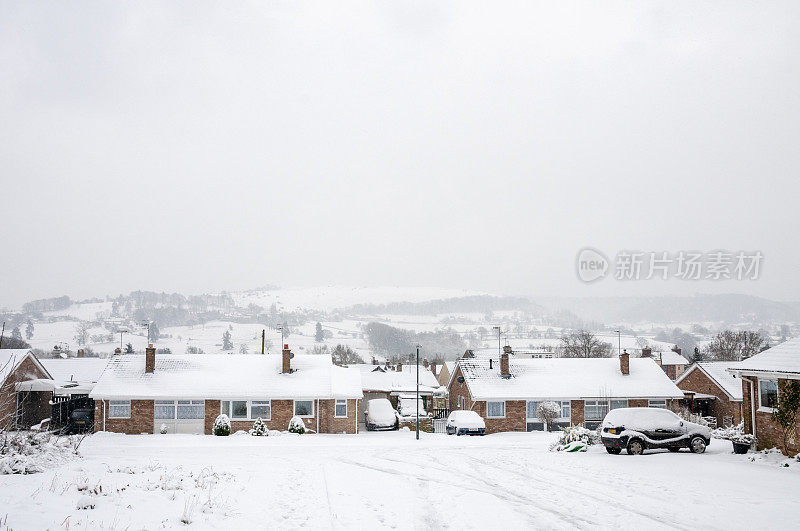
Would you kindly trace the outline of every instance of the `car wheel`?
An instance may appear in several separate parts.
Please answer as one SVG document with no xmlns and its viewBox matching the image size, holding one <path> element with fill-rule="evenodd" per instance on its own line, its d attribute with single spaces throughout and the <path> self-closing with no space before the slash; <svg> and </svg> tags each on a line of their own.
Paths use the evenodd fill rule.
<svg viewBox="0 0 800 531">
<path fill-rule="evenodd" d="M 606 451 L 610 454 L 614 455 L 618 455 L 621 453 L 621 449 L 620 448 L 606 447 Z"/>
<path fill-rule="evenodd" d="M 674 453 L 679 451 L 681 449 L 677 447 L 669 447 L 668 449 L 669 451 Z"/>
<path fill-rule="evenodd" d="M 638 439 L 634 439 L 629 442 L 627 448 L 627 453 L 630 455 L 642 455 L 644 450 L 644 445 L 642 441 Z"/>
<path fill-rule="evenodd" d="M 697 454 L 704 453 L 706 448 L 706 443 L 703 438 L 698 436 L 693 438 L 690 443 L 690 448 L 692 452 Z"/>
</svg>

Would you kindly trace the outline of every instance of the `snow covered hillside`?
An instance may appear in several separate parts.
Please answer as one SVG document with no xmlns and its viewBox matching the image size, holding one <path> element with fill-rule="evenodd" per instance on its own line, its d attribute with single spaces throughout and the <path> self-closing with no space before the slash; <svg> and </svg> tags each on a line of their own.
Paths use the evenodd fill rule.
<svg viewBox="0 0 800 531">
<path fill-rule="evenodd" d="M 41 474 L 22 476 L 0 476 L 0 502 L 4 524 L 16 530 L 70 528 L 192 528 L 431 529 L 453 528 L 492 529 L 502 522 L 504 529 L 764 529 L 795 521 L 800 507 L 800 463 L 784 468 L 766 459 L 751 463 L 750 456 L 733 455 L 729 441 L 714 440 L 705 454 L 654 452 L 643 456 L 609 455 L 599 446 L 584 454 L 553 453 L 546 450 L 555 435 L 543 433 L 512 433 L 473 438 L 426 434 L 417 442 L 410 431 L 354 434 L 254 437 L 239 434 L 229 437 L 96 434 L 83 442 L 82 457 Z"/>
</svg>

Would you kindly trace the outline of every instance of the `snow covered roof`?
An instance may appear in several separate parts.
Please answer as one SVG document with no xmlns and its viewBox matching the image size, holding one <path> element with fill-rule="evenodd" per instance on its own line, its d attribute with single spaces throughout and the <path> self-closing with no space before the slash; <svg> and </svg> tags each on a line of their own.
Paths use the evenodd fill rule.
<svg viewBox="0 0 800 531">
<path fill-rule="evenodd" d="M 662 365 L 688 365 L 689 361 L 682 355 L 670 350 L 657 354 L 660 356 Z"/>
<path fill-rule="evenodd" d="M 645 358 L 630 358 L 630 375 L 621 374 L 618 357 L 610 358 L 591 358 L 509 359 L 511 377 L 506 379 L 500 376 L 499 363 L 495 360 L 490 370 L 488 359 L 472 358 L 462 358 L 458 362 L 471 394 L 475 400 L 498 399 L 512 400 L 562 398 L 683 398 L 683 393 L 666 375 L 654 360 Z"/>
<path fill-rule="evenodd" d="M 416 365 L 404 365 L 401 372 L 379 365 L 360 364 L 353 366 L 360 370 L 361 378 L 361 385 L 363 390 L 391 392 L 413 392 L 416 388 Z M 420 389 L 430 393 L 440 385 L 430 369 L 419 366 Z"/>
<path fill-rule="evenodd" d="M 46 359 L 40 360 L 42 364 L 48 371 L 54 380 L 80 382 L 97 382 L 99 378 L 109 361 L 109 358 L 70 358 L 68 359 Z"/>
<path fill-rule="evenodd" d="M 701 370 L 721 389 L 726 393 L 731 400 L 739 401 L 743 399 L 741 380 L 726 370 L 730 367 L 730 362 L 701 362 L 693 365 L 677 379 L 675 383 L 679 383 L 695 370 Z M 699 397 L 698 393 L 694 396 Z"/>
<path fill-rule="evenodd" d="M 281 355 L 239 354 L 157 354 L 154 373 L 145 373 L 145 355 L 123 354 L 112 357 L 89 396 L 96 399 L 178 399 L 183 398 L 206 399 L 264 399 L 361 398 L 360 374 L 349 369 L 334 366 L 329 357 L 321 355 L 295 355 L 291 361 L 292 373 L 281 374 Z"/>
<path fill-rule="evenodd" d="M 766 350 L 739 363 L 729 363 L 728 366 L 731 370 L 746 372 L 760 372 L 794 374 L 800 374 L 800 338 L 794 338 Z"/>
<path fill-rule="evenodd" d="M 49 375 L 47 369 L 43 367 L 39 360 L 35 357 L 30 349 L 0 349 L 0 384 L 2 384 L 6 379 L 18 366 L 26 357 L 30 356 L 34 363 L 42 370 L 45 375 Z M 39 375 L 31 375 L 31 379 L 38 378 Z"/>
</svg>

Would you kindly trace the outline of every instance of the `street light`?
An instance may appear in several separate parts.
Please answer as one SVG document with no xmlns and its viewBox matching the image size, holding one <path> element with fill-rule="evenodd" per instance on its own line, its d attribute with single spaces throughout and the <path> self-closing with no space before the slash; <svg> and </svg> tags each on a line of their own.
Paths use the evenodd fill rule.
<svg viewBox="0 0 800 531">
<path fill-rule="evenodd" d="M 498 355 L 502 355 L 501 340 L 501 330 L 500 326 L 493 326 L 492 329 L 497 331 L 498 339 Z"/>
<path fill-rule="evenodd" d="M 419 357 L 420 345 L 416 345 L 416 402 L 415 406 L 416 410 L 416 439 L 419 440 Z"/>
<path fill-rule="evenodd" d="M 615 331 L 618 335 L 618 356 L 622 355 L 621 354 L 621 334 L 620 330 L 615 330 L 614 333 Z"/>
</svg>

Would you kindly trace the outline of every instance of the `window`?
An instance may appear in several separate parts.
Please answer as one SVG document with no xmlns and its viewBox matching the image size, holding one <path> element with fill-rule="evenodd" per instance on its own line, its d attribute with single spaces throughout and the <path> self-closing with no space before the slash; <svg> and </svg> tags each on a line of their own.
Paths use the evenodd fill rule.
<svg viewBox="0 0 800 531">
<path fill-rule="evenodd" d="M 585 420 L 602 420 L 608 412 L 609 404 L 607 400 L 602 400 L 588 401 L 585 401 Z"/>
<path fill-rule="evenodd" d="M 776 380 L 758 380 L 759 394 L 759 408 L 775 408 L 778 404 L 778 388 Z"/>
<path fill-rule="evenodd" d="M 566 419 L 571 419 L 571 402 L 569 401 L 561 401 L 561 418 Z"/>
<path fill-rule="evenodd" d="M 177 400 L 177 419 L 204 419 L 204 400 Z"/>
<path fill-rule="evenodd" d="M 313 400 L 299 400 L 294 402 L 294 415 L 302 417 L 313 417 L 314 413 Z"/>
<path fill-rule="evenodd" d="M 536 401 L 528 401 L 526 405 L 526 415 L 527 419 L 538 419 L 537 412 L 538 406 L 540 402 Z"/>
<path fill-rule="evenodd" d="M 108 418 L 131 418 L 131 404 L 130 400 L 110 400 L 109 403 Z"/>
<path fill-rule="evenodd" d="M 271 420 L 271 400 L 254 400 L 250 401 L 242 400 L 235 400 L 233 401 L 221 401 L 221 413 L 228 415 L 231 420 L 255 420 L 260 417 L 263 420 Z"/>
<path fill-rule="evenodd" d="M 250 402 L 250 418 L 253 419 L 261 418 L 263 420 L 271 420 L 271 402 L 268 400 L 255 400 Z"/>
<path fill-rule="evenodd" d="M 337 399 L 335 403 L 335 417 L 347 417 L 347 400 L 341 399 Z"/>
<path fill-rule="evenodd" d="M 505 417 L 505 402 L 499 401 L 501 402 L 487 402 L 487 418 L 501 418 Z"/>
<path fill-rule="evenodd" d="M 169 401 L 155 401 L 154 410 L 154 418 L 158 420 L 169 419 L 175 419 L 175 402 L 171 400 Z"/>
<path fill-rule="evenodd" d="M 649 400 L 648 403 L 648 407 L 666 409 L 666 401 L 665 399 L 663 400 Z"/>
<path fill-rule="evenodd" d="M 627 408 L 628 406 L 628 400 L 626 399 L 617 399 L 615 400 L 610 400 L 610 410 L 612 410 L 620 408 Z"/>
</svg>

